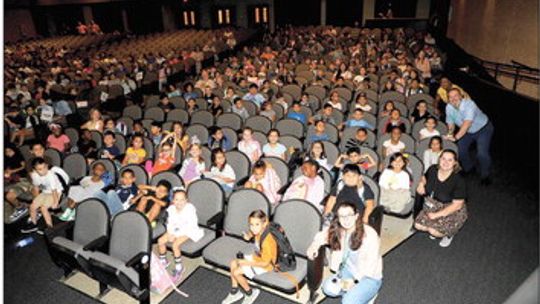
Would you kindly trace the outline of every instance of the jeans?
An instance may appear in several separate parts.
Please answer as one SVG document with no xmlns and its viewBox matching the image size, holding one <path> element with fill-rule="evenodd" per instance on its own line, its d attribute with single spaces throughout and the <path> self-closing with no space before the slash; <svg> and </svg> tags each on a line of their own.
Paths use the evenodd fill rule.
<svg viewBox="0 0 540 304">
<path fill-rule="evenodd" d="M 334 275 L 325 280 L 323 284 L 322 289 L 325 294 L 330 297 L 342 297 L 342 304 L 368 304 L 377 294 L 382 284 L 382 279 L 375 279 L 368 277 L 364 277 L 356 284 L 350 289 L 346 292 L 342 292 L 338 294 L 330 292 L 329 287 L 332 283 L 332 280 L 338 276 Z M 354 278 L 352 274 L 346 268 L 341 271 L 340 277 L 343 279 L 350 279 Z"/>
<path fill-rule="evenodd" d="M 111 190 L 106 193 L 102 191 L 98 191 L 94 196 L 94 197 L 103 201 L 107 206 L 111 214 L 111 218 L 118 213 L 125 210 L 124 209 L 123 205 L 118 195 L 114 190 Z"/>
<path fill-rule="evenodd" d="M 474 143 L 476 143 L 477 149 L 477 157 L 480 167 L 479 169 L 481 178 L 487 178 L 490 173 L 491 162 L 490 149 L 491 140 L 494 132 L 494 125 L 489 121 L 488 124 L 475 133 L 468 133 L 457 142 L 459 150 L 459 156 L 462 167 L 466 173 L 474 167 L 474 161 L 471 157 L 469 151 L 470 146 Z"/>
</svg>

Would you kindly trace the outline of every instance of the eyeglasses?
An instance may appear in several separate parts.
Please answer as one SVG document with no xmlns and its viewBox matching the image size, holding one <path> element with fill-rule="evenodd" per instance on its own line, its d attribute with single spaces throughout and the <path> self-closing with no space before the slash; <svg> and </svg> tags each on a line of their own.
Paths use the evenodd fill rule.
<svg viewBox="0 0 540 304">
<path fill-rule="evenodd" d="M 347 220 L 352 218 L 356 215 L 354 214 L 351 214 L 347 215 L 338 215 L 338 218 L 341 220 Z"/>
</svg>

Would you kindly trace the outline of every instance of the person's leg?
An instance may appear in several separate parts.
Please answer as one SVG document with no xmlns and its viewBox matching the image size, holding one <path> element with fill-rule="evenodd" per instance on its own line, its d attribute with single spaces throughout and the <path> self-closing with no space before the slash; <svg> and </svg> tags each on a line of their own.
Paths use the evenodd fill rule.
<svg viewBox="0 0 540 304">
<path fill-rule="evenodd" d="M 374 279 L 367 277 L 363 277 L 358 283 L 343 295 L 342 302 L 344 304 L 367 304 L 372 299 L 376 296 L 382 284 L 382 281 Z"/>
<path fill-rule="evenodd" d="M 480 168 L 480 174 L 481 178 L 488 178 L 490 173 L 491 161 L 490 150 L 491 140 L 493 135 L 494 129 L 493 125 L 490 123 L 482 129 L 482 130 L 478 132 L 477 139 L 477 157 L 479 162 Z"/>
<path fill-rule="evenodd" d="M 416 218 L 421 211 L 422 211 L 424 202 L 424 197 L 420 195 L 417 193 L 415 197 L 414 205 L 413 210 L 413 220 L 416 219 Z"/>
<path fill-rule="evenodd" d="M 467 173 L 471 171 L 474 165 L 474 163 L 470 155 L 470 151 L 469 151 L 471 144 L 475 141 L 474 136 L 470 134 L 467 134 L 464 136 L 457 142 L 459 151 L 459 158 L 461 165 L 463 169 Z"/>
<path fill-rule="evenodd" d="M 118 195 L 114 190 L 110 190 L 106 194 L 102 192 L 98 192 L 99 198 L 103 200 L 105 202 L 111 213 L 111 216 L 113 216 L 120 212 L 124 210 L 123 204 Z"/>
<path fill-rule="evenodd" d="M 238 282 L 234 274 L 236 273 L 239 268 L 240 270 L 237 259 L 230 262 L 230 270 L 231 286 L 231 290 L 227 296 L 222 302 L 222 304 L 230 304 L 235 302 L 238 301 L 243 298 L 243 293 L 239 291 L 238 284 Z"/>
<path fill-rule="evenodd" d="M 145 200 L 141 199 L 138 203 L 136 209 L 138 211 L 144 214 L 146 210 L 148 202 L 149 201 Z"/>
<path fill-rule="evenodd" d="M 52 218 L 48 210 L 49 207 L 45 205 L 44 205 L 40 207 L 41 212 L 46 223 L 48 228 L 52 228 L 53 226 Z"/>
<path fill-rule="evenodd" d="M 243 267 L 237 267 L 233 273 L 232 273 L 236 280 L 239 286 L 249 295 L 251 292 L 251 288 L 245 276 L 244 277 L 244 272 L 242 268 Z"/>
<path fill-rule="evenodd" d="M 17 209 L 22 207 L 22 205 L 18 199 L 17 198 L 18 196 L 15 190 L 13 189 L 9 189 L 6 194 L 6 201 L 15 208 Z"/>
<path fill-rule="evenodd" d="M 322 290 L 324 294 L 330 297 L 337 297 L 341 296 L 342 292 L 336 293 L 335 290 L 331 287 L 336 284 L 337 281 L 335 283 L 334 280 L 340 280 L 338 279 L 337 279 L 337 275 L 332 275 L 332 276 L 325 279 L 322 285 Z"/>
<path fill-rule="evenodd" d="M 428 231 L 429 228 L 418 223 L 415 223 L 414 226 L 417 230 L 422 231 Z"/>
<path fill-rule="evenodd" d="M 160 262 L 166 267 L 169 265 L 166 256 L 166 250 L 167 252 L 166 244 L 172 239 L 170 234 L 166 233 L 161 236 L 158 240 L 158 251 Z"/>
<path fill-rule="evenodd" d="M 433 236 L 439 238 L 441 238 L 445 236 L 444 234 L 433 228 L 429 228 L 429 226 L 427 231 Z"/>
<path fill-rule="evenodd" d="M 147 214 L 148 219 L 150 223 L 154 222 L 159 215 L 161 211 L 161 206 L 158 205 L 160 204 L 154 203 Z"/>
<path fill-rule="evenodd" d="M 172 247 L 175 263 L 175 275 L 179 275 L 182 271 L 182 267 L 181 249 L 181 245 L 190 239 L 186 236 L 179 236 L 178 238 L 177 236 L 173 242 Z"/>
<path fill-rule="evenodd" d="M 41 202 L 38 195 L 32 202 L 29 209 L 31 222 L 34 224 L 37 224 L 37 213 L 41 206 Z"/>
</svg>

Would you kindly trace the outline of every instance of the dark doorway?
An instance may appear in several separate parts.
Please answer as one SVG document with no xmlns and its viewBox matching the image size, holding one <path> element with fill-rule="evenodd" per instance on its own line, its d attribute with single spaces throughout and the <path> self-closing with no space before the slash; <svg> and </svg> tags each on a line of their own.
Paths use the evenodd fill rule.
<svg viewBox="0 0 540 304">
<path fill-rule="evenodd" d="M 156 2 L 152 1 L 137 1 L 135 2 L 127 2 L 129 3 L 126 7 L 128 18 L 129 28 L 132 32 L 145 34 L 146 33 L 159 32 L 163 30 L 163 23 L 162 18 L 161 5 L 156 4 Z"/>
<path fill-rule="evenodd" d="M 92 6 L 92 10 L 94 21 L 100 26 L 101 30 L 105 33 L 110 33 L 116 31 L 123 32 L 124 30 L 121 8 L 119 3 L 105 3 Z"/>
<path fill-rule="evenodd" d="M 327 24 L 331 25 L 342 26 L 353 26 L 355 22 L 361 23 L 363 11 L 363 1 L 359 0 L 341 0 L 337 1 L 327 0 Z"/>
</svg>

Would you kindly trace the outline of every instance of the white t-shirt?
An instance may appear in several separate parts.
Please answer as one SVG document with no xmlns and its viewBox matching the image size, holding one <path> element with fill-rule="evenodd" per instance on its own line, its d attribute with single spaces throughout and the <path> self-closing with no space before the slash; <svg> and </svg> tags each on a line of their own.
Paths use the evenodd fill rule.
<svg viewBox="0 0 540 304">
<path fill-rule="evenodd" d="M 234 182 L 229 183 L 225 183 L 219 176 L 222 176 L 226 178 L 230 178 L 234 180 L 236 179 L 236 176 L 234 171 L 232 167 L 228 164 L 226 164 L 221 172 L 218 168 L 219 167 L 213 166 L 211 169 L 209 178 L 210 178 L 221 184 L 228 185 L 226 186 L 232 187 L 234 186 Z"/>
<path fill-rule="evenodd" d="M 383 147 L 386 148 L 386 153 L 385 157 L 387 157 L 395 153 L 400 152 L 404 149 L 405 149 L 405 145 L 403 142 L 399 141 L 398 144 L 393 144 L 390 138 L 383 143 Z"/>
<path fill-rule="evenodd" d="M 436 129 L 430 132 L 427 128 L 423 127 L 419 132 L 420 136 L 420 140 L 421 139 L 429 138 L 435 136 L 440 136 L 440 132 Z"/>
<path fill-rule="evenodd" d="M 277 143 L 275 147 L 271 147 L 269 143 L 268 143 L 263 146 L 263 152 L 267 158 L 268 157 L 275 156 L 275 157 L 282 158 L 283 153 L 285 153 L 287 149 L 285 146 L 279 143 Z"/>
<path fill-rule="evenodd" d="M 61 171 L 56 167 L 52 167 L 45 176 L 40 176 L 37 172 L 33 171 L 31 175 L 32 182 L 34 186 L 40 188 L 41 192 L 47 194 L 51 194 L 56 189 L 60 194 L 63 190 L 62 184 L 55 173 L 59 173 L 65 180 L 69 181 L 69 177 L 64 173 L 66 172 Z"/>
<path fill-rule="evenodd" d="M 356 109 L 360 109 L 364 111 L 365 112 L 369 112 L 373 109 L 372 108 L 369 104 L 364 105 L 356 104 L 355 107 Z"/>
<path fill-rule="evenodd" d="M 260 156 L 261 152 L 261 148 L 259 142 L 255 140 L 251 140 L 249 143 L 245 140 L 241 140 L 238 144 L 238 150 L 239 150 L 247 155 L 250 159 L 253 164 L 255 162 L 259 159 L 255 159 L 255 153 Z"/>
<path fill-rule="evenodd" d="M 425 170 L 425 172 L 433 165 L 434 165 L 438 164 L 440 153 L 441 155 L 441 151 L 437 152 L 434 152 L 430 149 L 428 149 L 424 151 L 423 158 L 423 162 Z"/>
<path fill-rule="evenodd" d="M 167 209 L 167 232 L 177 237 L 181 236 L 185 236 L 189 237 L 192 241 L 196 242 L 200 240 L 204 235 L 204 231 L 198 226 L 198 219 L 195 206 L 190 203 L 186 203 L 180 212 L 174 205 L 170 205 Z"/>
<path fill-rule="evenodd" d="M 382 173 L 379 180 L 379 184 L 382 188 L 395 190 L 400 189 L 410 189 L 410 176 L 406 171 L 402 170 L 401 172 L 397 173 L 390 169 L 385 169 Z"/>
</svg>

